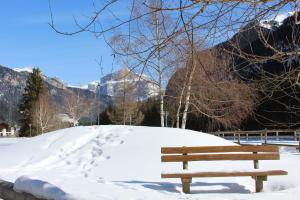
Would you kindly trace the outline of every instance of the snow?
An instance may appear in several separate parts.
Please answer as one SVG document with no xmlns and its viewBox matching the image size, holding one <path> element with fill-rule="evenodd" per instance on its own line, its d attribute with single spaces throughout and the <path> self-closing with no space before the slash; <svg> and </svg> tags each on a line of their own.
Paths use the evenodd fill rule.
<svg viewBox="0 0 300 200">
<path fill-rule="evenodd" d="M 34 67 L 25 67 L 23 68 L 15 68 L 12 70 L 19 72 L 25 72 L 32 73 Z"/>
<path fill-rule="evenodd" d="M 68 84 L 67 87 L 73 88 L 84 89 L 88 89 L 88 85 L 84 85 L 78 86 Z"/>
<path fill-rule="evenodd" d="M 281 26 L 284 20 L 289 17 L 293 15 L 295 13 L 293 12 L 288 12 L 284 13 L 278 14 L 269 19 L 264 20 L 260 21 L 260 25 L 265 28 L 272 29 L 272 26 L 276 26 L 277 27 Z"/>
<path fill-rule="evenodd" d="M 67 122 L 72 124 L 76 126 L 80 123 L 76 120 L 72 118 L 67 114 L 58 114 L 58 118 L 63 122 Z"/>
<path fill-rule="evenodd" d="M 292 12 L 288 12 L 276 15 L 274 19 L 276 21 L 280 24 L 278 25 L 281 25 L 285 19 L 293 15 L 295 13 L 291 11 Z"/>
<path fill-rule="evenodd" d="M 16 143 L 24 140 L 24 138 L 8 138 L 2 137 L 4 138 L 0 138 L 0 146 L 5 146 L 9 145 L 14 144 Z"/>
<path fill-rule="evenodd" d="M 97 81 L 93 81 L 89 83 L 88 84 L 88 89 L 91 91 L 96 92 L 99 86 L 100 82 L 99 80 L 95 80 Z"/>
<path fill-rule="evenodd" d="M 260 170 L 286 170 L 290 174 L 286 176 L 273 176 L 268 178 L 262 193 L 254 193 L 254 181 L 249 177 L 199 178 L 194 178 L 191 188 L 192 194 L 182 194 L 180 179 L 160 179 L 161 172 L 171 172 L 182 168 L 182 163 L 161 163 L 160 156 L 160 147 L 165 146 L 200 146 L 233 145 L 232 142 L 207 134 L 193 131 L 178 129 L 152 127 L 118 126 L 95 126 L 83 127 L 79 126 L 49 133 L 28 139 L 22 138 L 17 141 L 5 141 L 2 146 L 0 137 L 0 179 L 16 182 L 15 188 L 24 191 L 30 191 L 40 195 L 50 196 L 59 191 L 55 199 L 63 199 L 67 196 L 78 199 L 99 200 L 121 200 L 125 199 L 144 200 L 160 199 L 169 200 L 179 199 L 194 200 L 198 199 L 217 200 L 233 199 L 246 200 L 253 200 L 264 199 L 268 200 L 295 199 L 295 194 L 300 193 L 300 171 L 298 167 L 300 163 L 299 154 L 294 147 L 285 147 L 281 149 L 281 161 L 260 161 Z M 216 161 L 207 162 L 189 162 L 189 169 L 197 171 L 236 171 L 253 169 L 253 161 Z"/>
<path fill-rule="evenodd" d="M 75 198 L 61 190 L 61 189 L 49 183 L 44 181 L 31 179 L 25 176 L 21 176 L 15 181 L 14 186 L 14 190 L 20 192 L 27 192 L 39 198 L 49 199 L 58 200 L 70 200 L 75 199 Z"/>
</svg>

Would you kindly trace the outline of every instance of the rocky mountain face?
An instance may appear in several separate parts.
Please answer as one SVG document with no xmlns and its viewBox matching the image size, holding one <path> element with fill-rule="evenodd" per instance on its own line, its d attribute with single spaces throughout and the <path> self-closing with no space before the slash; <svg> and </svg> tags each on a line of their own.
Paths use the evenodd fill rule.
<svg viewBox="0 0 300 200">
<path fill-rule="evenodd" d="M 102 110 L 112 101 L 112 97 L 120 96 L 123 90 L 124 86 L 132 86 L 132 92 L 136 94 L 136 99 L 145 99 L 158 94 L 158 87 L 154 84 L 148 76 L 140 76 L 132 72 L 127 68 L 123 69 L 107 75 L 100 79 L 102 81 L 94 81 L 83 87 L 78 87 L 70 86 L 64 82 L 64 81 L 57 77 L 51 78 L 44 75 L 44 78 L 51 97 L 57 106 L 64 107 L 64 98 L 72 93 L 79 91 L 81 95 L 88 99 L 99 99 Z M 32 69 L 28 68 L 21 68 L 11 69 L 0 65 L 0 121 L 3 121 L 11 123 L 16 123 L 19 118 L 18 105 L 25 87 L 27 79 Z"/>
<path fill-rule="evenodd" d="M 17 110 L 17 106 L 20 100 L 28 75 L 25 73 L 21 73 L 5 67 L 1 66 L 0 67 L 0 121 L 12 122 L 16 121 L 17 118 L 18 120 L 19 115 Z"/>
<path fill-rule="evenodd" d="M 106 96 L 114 97 L 115 96 L 121 96 L 122 91 L 130 86 L 135 91 L 130 91 L 135 94 L 136 94 L 137 98 L 140 99 L 145 99 L 158 94 L 159 90 L 158 86 L 154 84 L 152 80 L 148 77 L 144 75 L 140 76 L 139 74 L 136 74 L 131 71 L 127 68 L 124 68 L 120 70 L 102 77 L 100 83 L 98 81 L 98 83 L 100 87 L 100 94 Z"/>
<path fill-rule="evenodd" d="M 244 81 L 260 83 L 261 84 L 257 87 L 262 90 L 259 93 L 260 101 L 255 110 L 254 115 L 250 116 L 248 120 L 245 121 L 242 128 L 254 129 L 273 128 L 299 128 L 300 114 L 299 110 L 300 106 L 300 88 L 298 83 L 300 60 L 299 54 L 300 44 L 300 25 L 295 23 L 295 19 L 290 13 L 280 17 L 280 20 L 270 21 L 268 22 L 273 26 L 266 26 L 266 23 L 257 30 L 264 30 L 263 34 L 265 39 L 257 38 L 242 48 L 242 52 L 260 59 L 248 59 L 240 57 L 235 57 L 234 63 L 235 71 Z"/>
<path fill-rule="evenodd" d="M 18 105 L 22 97 L 23 92 L 26 84 L 26 81 L 30 73 L 30 69 L 16 69 L 14 70 L 0 65 L 0 121 L 4 121 L 10 123 L 17 123 L 20 116 L 18 110 Z M 95 93 L 87 89 L 84 89 L 68 87 L 63 81 L 58 78 L 50 78 L 44 75 L 45 82 L 50 94 L 52 99 L 58 107 L 64 107 L 64 98 L 71 94 L 75 92 L 79 92 L 84 98 L 91 99 L 100 98 Z M 105 106 L 110 102 L 110 98 L 105 96 L 101 96 L 102 107 Z"/>
</svg>

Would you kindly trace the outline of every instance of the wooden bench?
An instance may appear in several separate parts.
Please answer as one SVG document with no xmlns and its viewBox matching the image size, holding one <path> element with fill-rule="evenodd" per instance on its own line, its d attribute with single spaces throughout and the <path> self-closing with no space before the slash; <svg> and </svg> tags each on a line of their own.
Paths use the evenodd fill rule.
<svg viewBox="0 0 300 200">
<path fill-rule="evenodd" d="M 288 172 L 281 170 L 257 170 L 259 167 L 259 160 L 279 160 L 280 158 L 279 150 L 278 146 L 247 146 L 213 146 L 191 147 L 161 147 L 161 162 L 183 162 L 183 170 L 188 170 L 188 162 L 193 161 L 215 161 L 238 160 L 253 160 L 254 164 L 254 170 L 246 171 L 231 171 L 227 172 L 221 171 L 206 172 L 180 173 L 162 173 L 160 178 L 180 178 L 182 182 L 183 193 L 190 193 L 190 185 L 192 181 L 192 178 L 215 177 L 227 177 L 248 176 L 252 177 L 255 181 L 256 188 L 256 192 L 262 191 L 263 187 L 263 181 L 267 181 L 267 176 L 282 175 L 287 175 Z"/>
</svg>

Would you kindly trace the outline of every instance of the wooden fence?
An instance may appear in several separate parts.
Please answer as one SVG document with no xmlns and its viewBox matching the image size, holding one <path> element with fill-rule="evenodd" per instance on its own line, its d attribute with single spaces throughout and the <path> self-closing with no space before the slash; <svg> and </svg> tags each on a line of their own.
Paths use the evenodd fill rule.
<svg viewBox="0 0 300 200">
<path fill-rule="evenodd" d="M 11 128 L 9 132 L 5 129 L 2 129 L 2 131 L 0 131 L 0 136 L 3 137 L 14 137 L 16 133 L 15 129 L 13 128 Z"/>
<path fill-rule="evenodd" d="M 267 130 L 247 131 L 239 131 L 241 130 L 235 131 L 220 131 L 211 133 L 211 134 L 228 139 L 228 138 L 232 138 L 235 141 L 240 144 L 242 140 L 247 141 L 251 139 L 255 138 L 261 141 L 263 142 L 261 143 L 267 144 L 268 143 L 268 139 L 272 138 L 278 141 L 283 138 L 290 138 L 287 140 L 290 140 L 299 141 L 299 149 L 300 151 L 300 130 L 298 129 L 279 129 L 277 130 Z"/>
</svg>

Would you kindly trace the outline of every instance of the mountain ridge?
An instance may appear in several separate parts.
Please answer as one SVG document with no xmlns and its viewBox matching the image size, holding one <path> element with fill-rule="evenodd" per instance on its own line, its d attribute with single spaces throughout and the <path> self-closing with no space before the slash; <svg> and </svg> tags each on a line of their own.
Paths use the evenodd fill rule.
<svg viewBox="0 0 300 200">
<path fill-rule="evenodd" d="M 136 93 L 141 95 L 137 98 L 141 100 L 154 96 L 158 93 L 158 87 L 153 83 L 149 77 L 139 75 L 134 73 L 127 69 L 121 69 L 121 70 L 108 74 L 101 78 L 101 81 L 92 81 L 86 87 L 72 86 L 68 84 L 63 80 L 57 77 L 49 77 L 43 74 L 43 77 L 52 99 L 55 103 L 55 104 L 63 107 L 64 99 L 67 96 L 80 91 L 84 98 L 91 99 L 98 99 L 101 103 L 101 110 L 105 108 L 108 105 L 112 103 L 112 98 L 119 95 L 122 89 L 124 79 L 127 83 L 134 84 Z M 19 68 L 10 68 L 0 65 L 0 121 L 4 121 L 10 123 L 16 123 L 20 117 L 18 110 L 18 105 L 25 87 L 27 79 L 32 69 L 31 67 Z M 121 74 L 126 74 L 125 78 Z"/>
</svg>

